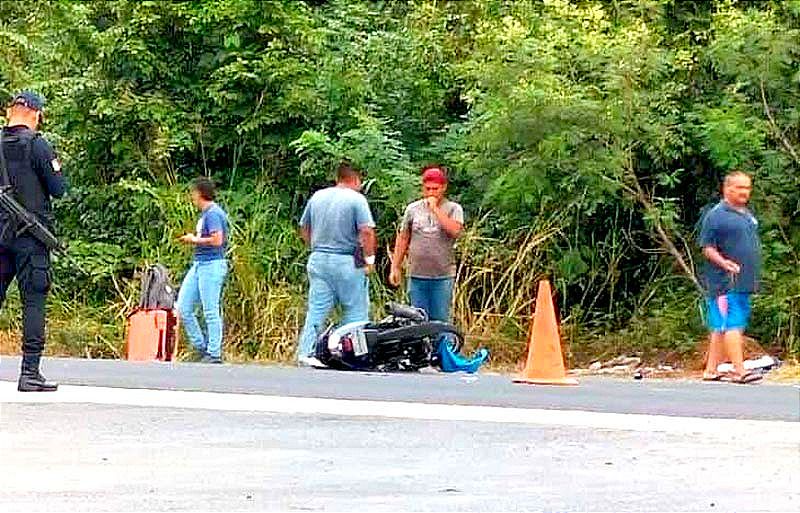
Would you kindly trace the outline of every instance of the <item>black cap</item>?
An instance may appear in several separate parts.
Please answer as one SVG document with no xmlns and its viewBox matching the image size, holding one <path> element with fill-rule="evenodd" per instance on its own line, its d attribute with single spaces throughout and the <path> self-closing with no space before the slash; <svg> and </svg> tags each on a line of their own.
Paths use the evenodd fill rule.
<svg viewBox="0 0 800 513">
<path fill-rule="evenodd" d="M 22 91 L 14 96 L 11 105 L 22 105 L 36 111 L 42 111 L 44 106 L 44 101 L 42 97 L 35 93 L 28 91 Z"/>
</svg>

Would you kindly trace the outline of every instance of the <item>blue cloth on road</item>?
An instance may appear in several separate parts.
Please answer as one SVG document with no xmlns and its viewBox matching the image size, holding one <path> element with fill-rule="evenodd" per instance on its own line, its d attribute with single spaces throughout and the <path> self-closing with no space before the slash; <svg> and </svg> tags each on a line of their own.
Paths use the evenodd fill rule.
<svg viewBox="0 0 800 513">
<path fill-rule="evenodd" d="M 706 260 L 702 274 L 703 283 L 709 297 L 715 297 L 728 292 L 745 293 L 757 292 L 760 269 L 760 245 L 758 231 L 758 221 L 748 209 L 739 210 L 722 201 L 708 211 L 702 218 L 698 243 L 701 247 L 714 246 L 724 257 L 740 264 L 741 272 L 737 275 L 732 275 Z"/>
<path fill-rule="evenodd" d="M 195 261 L 204 261 L 220 260 L 224 259 L 228 241 L 229 225 L 227 215 L 224 210 L 214 202 L 203 211 L 197 224 L 196 233 L 197 237 L 210 237 L 213 232 L 222 232 L 223 236 L 223 245 L 218 247 L 206 246 L 195 246 L 194 253 L 194 257 Z"/>
<path fill-rule="evenodd" d="M 220 357 L 223 333 L 223 324 L 220 299 L 224 281 L 228 271 L 228 265 L 226 260 L 195 261 L 183 281 L 178 295 L 177 308 L 180 318 L 191 344 L 199 351 L 214 357 Z M 203 334 L 194 311 L 199 303 L 201 305 L 207 331 L 207 337 Z"/>
<path fill-rule="evenodd" d="M 445 372 L 460 372 L 475 373 L 487 360 L 489 356 L 489 351 L 484 348 L 479 349 L 471 358 L 467 359 L 453 350 L 448 338 L 445 336 L 440 339 L 438 349 L 441 369 Z"/>
<path fill-rule="evenodd" d="M 347 255 L 353 255 L 359 245 L 358 235 L 361 228 L 376 226 L 366 198 L 361 194 L 349 188 L 336 186 L 327 188 L 316 192 L 306 205 L 300 221 L 300 226 L 311 229 L 311 251 Z"/>
<path fill-rule="evenodd" d="M 409 281 L 409 293 L 412 305 L 417 308 L 420 308 L 427 312 L 429 319 L 445 322 L 449 322 L 454 279 L 450 277 L 442 278 L 423 278 L 411 277 Z"/>
<path fill-rule="evenodd" d="M 356 268 L 354 256 L 315 251 L 310 255 L 307 265 L 307 270 L 309 281 L 309 292 L 306 318 L 298 346 L 297 358 L 313 355 L 318 336 L 325 328 L 324 324 L 329 314 L 337 303 L 343 307 L 343 324 L 368 320 L 369 304 L 368 281 L 364 268 Z"/>
</svg>

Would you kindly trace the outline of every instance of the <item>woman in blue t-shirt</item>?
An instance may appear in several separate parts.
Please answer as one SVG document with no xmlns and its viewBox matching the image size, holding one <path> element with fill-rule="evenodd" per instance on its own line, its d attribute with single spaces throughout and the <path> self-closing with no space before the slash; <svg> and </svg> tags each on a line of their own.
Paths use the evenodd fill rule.
<svg viewBox="0 0 800 513">
<path fill-rule="evenodd" d="M 225 257 L 229 228 L 227 215 L 214 201 L 216 191 L 213 182 L 206 178 L 198 178 L 193 182 L 191 193 L 193 203 L 202 212 L 197 224 L 196 233 L 183 235 L 180 240 L 195 247 L 193 264 L 184 278 L 179 292 L 177 304 L 178 313 L 191 344 L 202 357 L 201 361 L 205 363 L 222 363 L 222 344 L 223 326 L 220 303 L 222 287 L 228 270 L 227 261 Z M 207 338 L 201 331 L 195 312 L 197 304 L 201 304 L 207 330 Z"/>
</svg>

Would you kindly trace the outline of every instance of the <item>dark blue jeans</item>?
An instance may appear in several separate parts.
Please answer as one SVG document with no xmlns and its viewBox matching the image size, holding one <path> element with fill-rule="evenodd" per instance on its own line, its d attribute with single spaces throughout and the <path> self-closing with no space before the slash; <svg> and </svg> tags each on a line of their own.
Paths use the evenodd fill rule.
<svg viewBox="0 0 800 513">
<path fill-rule="evenodd" d="M 428 314 L 430 319 L 447 322 L 450 320 L 450 308 L 452 299 L 453 287 L 454 281 L 452 277 L 438 278 L 418 278 L 412 277 L 410 280 L 409 289 L 412 305 L 415 307 L 424 309 Z"/>
</svg>

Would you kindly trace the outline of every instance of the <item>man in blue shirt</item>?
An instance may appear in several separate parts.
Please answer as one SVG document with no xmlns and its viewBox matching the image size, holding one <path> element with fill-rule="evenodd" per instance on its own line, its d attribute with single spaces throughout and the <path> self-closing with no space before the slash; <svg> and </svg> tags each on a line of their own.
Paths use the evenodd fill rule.
<svg viewBox="0 0 800 513">
<path fill-rule="evenodd" d="M 760 245 L 758 233 L 758 222 L 747 207 L 752 189 L 752 181 L 750 176 L 740 171 L 734 171 L 725 177 L 723 185 L 723 200 L 707 212 L 702 221 L 699 239 L 706 261 L 702 274 L 703 282 L 707 294 L 708 322 L 711 333 L 707 365 L 704 375 L 705 380 L 716 380 L 722 377 L 717 372 L 717 367 L 726 353 L 734 367 L 733 382 L 749 383 L 760 379 L 760 374 L 746 372 L 743 366 L 743 333 L 747 326 L 750 314 L 750 295 L 757 292 L 760 268 Z"/>
<path fill-rule="evenodd" d="M 321 365 L 314 355 L 317 338 L 331 310 L 339 303 L 343 309 L 343 323 L 348 323 L 368 320 L 369 303 L 367 275 L 374 268 L 376 247 L 375 224 L 367 200 L 361 193 L 361 174 L 347 163 L 342 163 L 339 168 L 336 185 L 316 192 L 306 206 L 300 221 L 301 235 L 312 251 L 307 264 L 309 284 L 308 310 L 298 346 L 297 357 L 299 365 L 312 366 Z"/>
<path fill-rule="evenodd" d="M 178 313 L 190 342 L 198 353 L 202 354 L 202 363 L 222 363 L 222 347 L 223 325 L 220 304 L 221 291 L 228 269 L 227 261 L 225 256 L 228 240 L 229 226 L 226 213 L 214 202 L 216 191 L 213 182 L 206 178 L 199 178 L 194 181 L 191 192 L 192 201 L 201 212 L 201 216 L 197 224 L 196 233 L 183 235 L 180 240 L 195 247 L 193 264 L 183 280 L 179 293 L 177 303 Z M 203 335 L 195 315 L 195 307 L 201 304 L 207 330 L 207 337 Z"/>
</svg>

